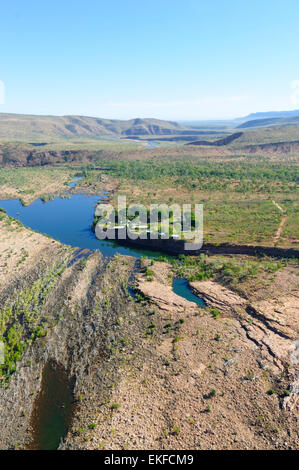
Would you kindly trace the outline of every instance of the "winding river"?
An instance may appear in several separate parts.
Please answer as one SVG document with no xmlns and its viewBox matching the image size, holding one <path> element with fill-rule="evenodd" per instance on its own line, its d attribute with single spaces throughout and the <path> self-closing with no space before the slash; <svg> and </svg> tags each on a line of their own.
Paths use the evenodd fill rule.
<svg viewBox="0 0 299 470">
<path fill-rule="evenodd" d="M 159 256 L 159 253 L 148 250 L 137 249 L 128 247 L 123 247 L 112 241 L 102 241 L 98 240 L 91 228 L 94 215 L 95 207 L 101 198 L 105 197 L 106 193 L 104 192 L 100 195 L 74 194 L 69 193 L 65 195 L 67 197 L 57 197 L 44 203 L 41 199 L 36 199 L 33 203 L 24 207 L 18 199 L 10 200 L 0 200 L 0 207 L 6 210 L 8 215 L 21 221 L 23 225 L 41 233 L 48 235 L 64 244 L 76 247 L 93 250 L 98 250 L 105 256 L 112 256 L 117 253 L 137 257 L 145 256 L 154 257 Z M 71 188 L 75 186 L 77 178 L 70 184 Z"/>
</svg>

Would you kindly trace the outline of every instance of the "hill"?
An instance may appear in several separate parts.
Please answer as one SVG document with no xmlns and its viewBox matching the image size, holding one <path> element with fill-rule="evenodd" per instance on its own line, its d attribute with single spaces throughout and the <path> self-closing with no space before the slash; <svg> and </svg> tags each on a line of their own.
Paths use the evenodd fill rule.
<svg viewBox="0 0 299 470">
<path fill-rule="evenodd" d="M 112 120 L 93 117 L 77 116 L 44 116 L 13 114 L 0 114 L 0 139 L 13 140 L 44 140 L 56 138 L 68 139 L 76 137 L 87 137 L 92 138 L 149 135 L 171 135 L 183 133 L 189 130 L 185 127 L 175 122 L 166 121 L 155 119 L 142 119 L 138 118 L 129 120 Z"/>
<path fill-rule="evenodd" d="M 20 114 L 6 114 L 2 113 L 0 116 L 0 139 L 10 140 L 31 141 L 44 141 L 54 139 L 91 138 L 99 138 L 106 137 L 113 138 L 139 136 L 180 135 L 185 135 L 190 133 L 197 134 L 197 132 L 182 125 L 175 122 L 156 119 L 141 119 L 139 118 L 127 120 L 106 119 L 84 116 L 40 116 Z"/>
<path fill-rule="evenodd" d="M 239 138 L 243 135 L 243 132 L 239 132 L 214 141 L 209 141 L 203 140 L 191 142 L 185 145 L 190 145 L 209 146 L 223 146 L 228 145 L 231 143 L 235 140 Z"/>
<path fill-rule="evenodd" d="M 278 126 L 299 125 L 299 115 L 295 115 L 297 116 L 283 117 L 276 117 L 260 119 L 250 120 L 243 123 L 237 126 L 238 129 L 252 128 L 267 127 Z"/>
<path fill-rule="evenodd" d="M 272 143 L 276 143 L 291 142 L 299 140 L 299 127 L 295 125 L 278 125 L 274 126 L 269 126 L 258 128 L 250 128 L 244 131 L 241 137 L 231 144 L 242 147 L 245 145 L 268 144 Z"/>
<path fill-rule="evenodd" d="M 290 117 L 299 116 L 299 110 L 292 110 L 290 111 L 280 111 L 260 112 L 252 113 L 244 117 L 239 119 L 240 120 L 245 121 L 261 119 L 275 118 Z"/>
</svg>

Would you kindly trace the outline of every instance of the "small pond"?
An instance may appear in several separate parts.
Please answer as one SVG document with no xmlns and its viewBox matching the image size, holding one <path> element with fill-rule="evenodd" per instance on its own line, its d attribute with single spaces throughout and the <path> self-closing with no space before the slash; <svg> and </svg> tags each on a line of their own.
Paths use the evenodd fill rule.
<svg viewBox="0 0 299 470">
<path fill-rule="evenodd" d="M 49 361 L 45 366 L 43 371 L 41 389 L 34 403 L 34 408 L 31 419 L 31 425 L 33 429 L 33 440 L 29 446 L 30 450 L 57 450 L 61 441 L 66 435 L 72 418 L 73 406 L 73 387 L 63 367 L 53 361 Z"/>
<path fill-rule="evenodd" d="M 206 307 L 206 304 L 204 300 L 193 293 L 190 288 L 187 279 L 183 278 L 175 278 L 173 281 L 173 292 L 191 302 L 195 302 L 198 306 L 202 307 Z"/>
</svg>

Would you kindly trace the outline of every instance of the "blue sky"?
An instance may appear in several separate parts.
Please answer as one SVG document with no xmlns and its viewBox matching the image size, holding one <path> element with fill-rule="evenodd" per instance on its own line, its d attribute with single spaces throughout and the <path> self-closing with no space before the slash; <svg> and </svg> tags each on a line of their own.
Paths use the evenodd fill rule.
<svg viewBox="0 0 299 470">
<path fill-rule="evenodd" d="M 5 103 L 0 105 L 0 111 L 33 114 L 77 114 L 111 118 L 154 117 L 165 119 L 198 119 L 227 118 L 244 115 L 250 112 L 299 108 L 299 37 L 298 30 L 299 0 L 209 0 L 104 0 L 42 0 L 1 0 L 0 52 L 0 80 L 5 84 Z"/>
</svg>

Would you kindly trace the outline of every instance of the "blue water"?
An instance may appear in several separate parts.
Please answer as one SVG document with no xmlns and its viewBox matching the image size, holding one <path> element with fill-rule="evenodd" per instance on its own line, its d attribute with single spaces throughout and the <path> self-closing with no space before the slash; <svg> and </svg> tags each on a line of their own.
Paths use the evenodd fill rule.
<svg viewBox="0 0 299 470">
<path fill-rule="evenodd" d="M 92 250 L 98 250 L 102 252 L 104 256 L 112 256 L 117 253 L 138 257 L 143 256 L 158 257 L 159 253 L 147 250 L 134 249 L 120 246 L 112 241 L 99 241 L 91 229 L 95 208 L 101 196 L 92 196 L 84 194 L 74 194 L 67 198 L 56 197 L 53 201 L 42 202 L 39 198 L 28 206 L 23 206 L 19 200 L 0 200 L 0 207 L 4 208 L 9 216 L 19 219 L 25 226 L 44 234 L 46 234 L 63 243 L 75 247 L 86 248 Z M 72 182 L 72 187 L 77 182 Z"/>
<path fill-rule="evenodd" d="M 191 292 L 188 282 L 185 278 L 175 278 L 173 281 L 173 285 L 172 285 L 174 293 L 175 293 L 180 296 L 191 302 L 195 302 L 198 306 L 202 307 L 206 307 L 206 305 L 205 301 Z"/>
<path fill-rule="evenodd" d="M 147 146 L 146 144 L 145 149 L 149 149 L 157 147 L 159 144 L 160 143 L 154 142 L 147 142 Z"/>
<path fill-rule="evenodd" d="M 74 177 L 73 180 L 69 185 L 71 188 L 75 187 L 78 181 L 82 179 L 82 177 Z"/>
</svg>

